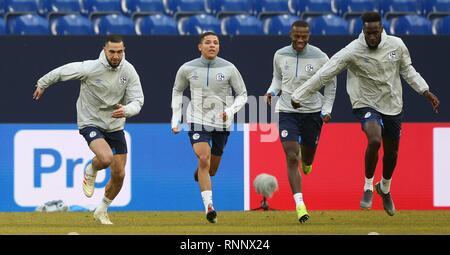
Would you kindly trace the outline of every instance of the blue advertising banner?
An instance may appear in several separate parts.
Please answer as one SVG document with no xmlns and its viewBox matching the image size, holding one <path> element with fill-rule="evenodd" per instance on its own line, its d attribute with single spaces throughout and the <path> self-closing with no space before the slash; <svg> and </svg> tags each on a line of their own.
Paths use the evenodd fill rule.
<svg viewBox="0 0 450 255">
<path fill-rule="evenodd" d="M 109 179 L 109 169 L 97 173 L 96 188 L 93 198 L 86 198 L 82 191 L 82 182 L 84 169 L 93 156 L 85 141 L 74 124 L 0 124 L 0 131 L 0 200 L 0 211 L 33 211 L 38 206 L 52 200 L 62 200 L 69 205 L 78 205 L 88 207 L 97 205 L 103 196 L 104 187 Z M 171 132 L 170 124 L 128 124 L 125 129 L 129 152 L 126 168 L 126 175 L 122 191 L 113 202 L 111 210 L 128 211 L 132 210 L 181 211 L 203 210 L 199 187 L 192 177 L 197 165 L 197 160 L 193 152 L 186 131 L 174 136 Z M 243 132 L 231 132 L 218 173 L 212 179 L 215 207 L 219 210 L 244 210 L 244 143 Z"/>
</svg>

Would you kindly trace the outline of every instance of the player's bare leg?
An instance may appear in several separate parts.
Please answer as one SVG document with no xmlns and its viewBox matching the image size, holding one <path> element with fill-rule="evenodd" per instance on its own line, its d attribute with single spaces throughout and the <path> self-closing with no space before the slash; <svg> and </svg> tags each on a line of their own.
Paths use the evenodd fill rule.
<svg viewBox="0 0 450 255">
<path fill-rule="evenodd" d="M 105 188 L 105 194 L 103 199 L 99 206 L 95 209 L 94 215 L 95 219 L 99 220 L 103 224 L 113 224 L 109 219 L 107 212 L 108 207 L 119 193 L 122 187 L 125 176 L 125 167 L 127 159 L 127 154 L 117 154 L 113 156 L 113 161 L 110 166 L 111 172 L 111 177 L 107 184 Z"/>
<path fill-rule="evenodd" d="M 210 163 L 210 168 L 209 173 L 210 177 L 215 176 L 215 174 L 216 174 L 220 164 L 222 156 L 212 155 L 211 154 Z M 194 179 L 197 183 L 198 182 L 198 167 L 194 173 Z"/>
<path fill-rule="evenodd" d="M 295 141 L 286 141 L 282 142 L 283 148 L 285 153 L 287 166 L 288 178 L 290 185 L 294 198 L 296 205 L 296 209 L 298 220 L 302 223 L 306 222 L 309 218 L 303 198 L 302 193 L 302 178 L 300 173 L 298 169 L 298 165 L 300 160 L 299 155 L 300 148 L 299 144 Z"/>
<path fill-rule="evenodd" d="M 111 164 L 113 160 L 113 154 L 111 149 L 107 142 L 103 138 L 99 138 L 92 141 L 89 145 L 91 150 L 95 155 L 91 163 L 86 167 L 84 175 L 83 184 L 83 188 L 84 194 L 88 197 L 92 197 L 95 189 L 95 182 L 97 171 L 107 168 Z"/>
<path fill-rule="evenodd" d="M 312 165 L 314 158 L 316 150 L 316 147 L 311 147 L 303 145 L 300 145 L 301 153 L 302 170 L 304 174 L 308 175 L 309 174 L 312 172 Z"/>
<path fill-rule="evenodd" d="M 376 167 L 378 160 L 378 153 L 381 145 L 382 137 L 382 129 L 380 124 L 375 120 L 371 120 L 366 122 L 363 126 L 363 130 L 366 136 L 368 142 L 365 154 L 365 180 L 364 191 L 363 196 L 360 202 L 360 208 L 366 210 L 371 209 L 372 205 L 373 195 L 373 179 Z"/>
<path fill-rule="evenodd" d="M 212 192 L 212 188 L 209 171 L 210 171 L 211 149 L 208 143 L 204 142 L 201 142 L 193 144 L 193 149 L 198 159 L 198 180 L 202 198 L 205 209 L 206 215 L 207 220 L 212 223 L 216 223 L 217 218 L 217 214 L 213 207 Z"/>
</svg>

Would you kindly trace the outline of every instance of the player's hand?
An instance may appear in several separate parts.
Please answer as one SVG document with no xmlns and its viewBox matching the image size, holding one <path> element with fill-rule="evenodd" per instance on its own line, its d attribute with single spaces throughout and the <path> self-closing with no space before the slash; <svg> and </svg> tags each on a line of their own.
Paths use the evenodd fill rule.
<svg viewBox="0 0 450 255">
<path fill-rule="evenodd" d="M 330 122 L 331 118 L 331 115 L 329 114 L 324 114 L 326 115 L 321 115 L 323 122 L 326 123 Z"/>
<path fill-rule="evenodd" d="M 432 93 L 429 91 L 425 91 L 423 94 L 430 102 L 432 106 L 434 112 L 437 113 L 439 109 L 440 103 L 439 99 Z"/>
<path fill-rule="evenodd" d="M 125 110 L 124 106 L 120 104 L 116 104 L 116 110 L 113 111 L 111 116 L 114 118 L 125 118 Z"/>
<path fill-rule="evenodd" d="M 300 108 L 301 106 L 301 104 L 296 102 L 291 99 L 291 105 L 292 105 L 294 109 Z"/>
<path fill-rule="evenodd" d="M 223 122 L 226 122 L 228 118 L 228 116 L 226 112 L 222 112 L 220 115 L 221 119 L 222 117 Z"/>
<path fill-rule="evenodd" d="M 271 105 L 272 97 L 272 93 L 266 93 L 265 96 L 265 100 L 268 105 Z"/>
<path fill-rule="evenodd" d="M 179 127 L 174 127 L 176 128 L 172 128 L 172 133 L 174 134 L 178 134 L 180 131 Z"/>
<path fill-rule="evenodd" d="M 44 89 L 40 88 L 41 87 L 36 87 L 36 89 L 34 93 L 33 94 L 33 99 L 35 100 L 39 100 L 42 96 L 44 92 Z"/>
</svg>

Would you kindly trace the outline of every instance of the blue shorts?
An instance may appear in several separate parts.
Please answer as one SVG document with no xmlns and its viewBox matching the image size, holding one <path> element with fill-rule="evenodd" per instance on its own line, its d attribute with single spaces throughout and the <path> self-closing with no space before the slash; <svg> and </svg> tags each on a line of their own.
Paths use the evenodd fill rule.
<svg viewBox="0 0 450 255">
<path fill-rule="evenodd" d="M 113 154 L 127 154 L 127 144 L 123 130 L 112 132 L 106 132 L 96 127 L 89 126 L 81 129 L 80 128 L 79 132 L 85 139 L 89 145 L 92 141 L 99 138 L 103 138 L 108 144 L 111 147 Z"/>
<path fill-rule="evenodd" d="M 353 109 L 353 113 L 357 119 L 361 122 L 361 129 L 365 123 L 370 120 L 377 121 L 382 128 L 382 136 L 391 138 L 395 139 L 399 139 L 401 134 L 401 125 L 403 113 L 396 115 L 385 115 L 369 107 L 365 107 L 363 108 L 359 108 Z"/>
<path fill-rule="evenodd" d="M 303 145 L 314 148 L 317 146 L 320 136 L 322 126 L 323 122 L 320 112 L 314 113 L 289 113 L 279 112 L 279 132 L 280 138 L 282 142 L 289 141 L 296 141 Z"/>
<path fill-rule="evenodd" d="M 190 131 L 188 131 L 189 138 L 192 145 L 196 143 L 202 142 L 206 142 L 210 145 L 211 149 L 211 154 L 217 156 L 222 156 L 223 152 L 229 136 L 230 132 L 225 129 L 221 130 L 217 130 L 212 127 L 195 124 L 190 124 Z"/>
</svg>

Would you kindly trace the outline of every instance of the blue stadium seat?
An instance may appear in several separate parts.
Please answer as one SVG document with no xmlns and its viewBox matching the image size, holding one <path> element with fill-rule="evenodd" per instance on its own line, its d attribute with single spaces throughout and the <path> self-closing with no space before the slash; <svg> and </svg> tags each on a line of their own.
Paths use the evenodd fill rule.
<svg viewBox="0 0 450 255">
<path fill-rule="evenodd" d="M 40 16 L 36 14 L 25 14 L 23 15 L 15 15 L 11 17 L 7 20 L 7 26 L 9 34 L 18 35 L 49 35 L 50 33 L 49 25 L 47 19 Z"/>
<path fill-rule="evenodd" d="M 312 35 L 348 35 L 349 33 L 348 26 L 348 22 L 342 18 L 335 15 L 330 14 L 326 15 L 313 17 L 308 18 L 307 21 L 310 26 L 310 31 Z"/>
<path fill-rule="evenodd" d="M 108 14 L 110 15 L 99 16 L 93 20 L 94 30 L 95 34 L 100 35 L 120 34 L 121 35 L 135 35 L 135 28 L 134 23 L 131 18 L 122 15 L 114 14 Z"/>
<path fill-rule="evenodd" d="M 263 35 L 264 33 L 261 21 L 254 16 L 246 15 L 241 15 L 229 16 L 222 19 L 221 22 L 221 26 L 222 34 L 227 35 Z"/>
<path fill-rule="evenodd" d="M 266 18 L 263 22 L 263 30 L 266 35 L 288 35 L 291 29 L 292 22 L 293 23 L 300 18 L 299 17 L 287 14 L 282 14 L 284 15 L 279 15 L 273 16 Z"/>
<path fill-rule="evenodd" d="M 253 0 L 206 0 L 206 3 L 207 7 L 213 15 L 215 15 L 219 18 L 226 16 L 240 14 L 252 14 L 253 12 Z"/>
<path fill-rule="evenodd" d="M 31 13 L 37 13 L 41 14 L 45 12 L 44 11 L 41 4 L 39 0 L 4 0 L 5 7 L 5 11 L 6 15 L 17 15 Z"/>
<path fill-rule="evenodd" d="M 94 35 L 93 27 L 91 21 L 87 18 L 81 15 L 77 14 L 69 14 L 62 16 L 58 16 L 50 21 L 50 28 L 53 35 Z"/>
<path fill-rule="evenodd" d="M 186 17 L 182 17 L 178 22 L 178 30 L 181 35 L 198 35 L 204 32 L 208 31 L 212 31 L 217 34 L 221 34 L 220 23 L 219 19 L 214 16 L 206 14 L 195 15 Z"/>
<path fill-rule="evenodd" d="M 6 29 L 6 25 L 3 18 L 0 18 L 0 35 L 4 35 L 7 34 Z"/>
<path fill-rule="evenodd" d="M 334 2 L 338 11 L 338 15 L 342 16 L 344 19 L 348 19 L 353 17 L 355 16 L 359 16 L 363 13 L 369 11 L 374 11 L 378 12 L 379 10 L 379 1 L 377 0 L 335 0 Z"/>
<path fill-rule="evenodd" d="M 44 11 L 47 15 L 47 17 L 64 15 L 67 14 L 80 14 L 82 10 L 82 8 L 81 1 L 77 0 L 42 0 L 43 9 Z"/>
<path fill-rule="evenodd" d="M 433 34 L 438 35 L 450 35 L 450 16 L 449 16 L 442 18 L 438 18 L 434 20 L 432 26 Z"/>
<path fill-rule="evenodd" d="M 174 16 L 177 19 L 183 16 L 190 15 L 200 14 L 204 14 L 208 13 L 206 10 L 206 5 L 205 0 L 164 0 L 164 6 L 167 14 Z"/>
<path fill-rule="evenodd" d="M 350 34 L 357 35 L 359 35 L 361 32 L 363 28 L 361 17 L 358 17 L 348 20 L 349 24 L 349 30 Z M 390 34 L 390 22 L 387 20 L 383 18 L 382 17 L 382 22 L 384 30 L 387 34 Z"/>
<path fill-rule="evenodd" d="M 3 16 L 5 12 L 5 0 L 0 0 L 0 16 Z"/>
<path fill-rule="evenodd" d="M 155 14 L 157 15 L 143 16 L 139 16 L 135 21 L 135 30 L 138 35 L 178 35 L 177 23 L 176 23 L 175 19 L 169 16 L 161 14 Z"/>
<path fill-rule="evenodd" d="M 382 0 L 381 3 L 381 14 L 387 19 L 397 16 L 406 15 L 415 15 L 413 14 L 421 15 L 422 13 L 422 4 L 421 0 Z"/>
<path fill-rule="evenodd" d="M 333 4 L 333 0 L 289 0 L 289 5 L 291 12 L 304 18 L 312 16 L 316 16 L 321 15 L 337 13 L 337 9 L 335 8 Z"/>
<path fill-rule="evenodd" d="M 83 3 L 83 13 L 89 15 L 90 19 L 97 17 L 101 15 L 118 14 L 120 14 L 122 10 L 121 8 L 121 4 L 119 0 L 84 0 Z"/>
<path fill-rule="evenodd" d="M 424 11 L 427 16 L 427 18 L 431 19 L 439 16 L 443 16 L 450 15 L 450 0 L 426 0 L 424 3 Z"/>
<path fill-rule="evenodd" d="M 391 20 L 391 26 L 390 28 L 391 34 L 398 35 L 432 35 L 432 25 L 430 21 L 424 17 L 416 15 L 407 15 L 403 16 L 397 17 Z"/>
<path fill-rule="evenodd" d="M 270 16 L 284 14 L 289 14 L 290 12 L 289 8 L 288 1 L 284 0 L 256 0 L 254 3 L 254 12 L 258 17 L 259 18 L 266 16 Z"/>
<path fill-rule="evenodd" d="M 142 15 L 163 14 L 165 13 L 164 5 L 163 4 L 163 0 L 122 0 L 122 9 L 124 13 L 130 16 Z"/>
</svg>

